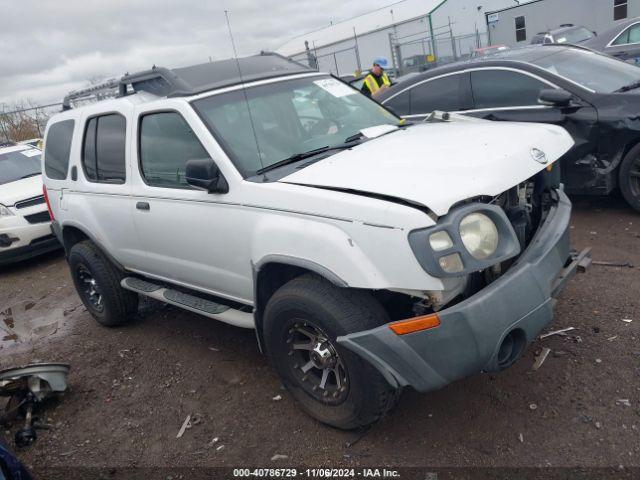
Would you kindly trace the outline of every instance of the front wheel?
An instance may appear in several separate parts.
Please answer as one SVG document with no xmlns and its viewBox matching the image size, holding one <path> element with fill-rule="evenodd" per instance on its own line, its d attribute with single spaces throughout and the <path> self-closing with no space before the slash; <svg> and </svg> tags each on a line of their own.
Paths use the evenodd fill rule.
<svg viewBox="0 0 640 480">
<path fill-rule="evenodd" d="M 619 183 L 620 189 L 625 199 L 629 205 L 640 212 L 640 145 L 637 145 L 626 155 L 619 169 Z"/>
<path fill-rule="evenodd" d="M 287 389 L 305 412 L 322 422 L 341 429 L 352 429 L 368 425 L 378 420 L 395 405 L 400 393 L 387 382 L 378 371 L 354 353 L 344 348 L 335 341 L 339 336 L 376 327 L 388 322 L 386 312 L 368 293 L 340 288 L 313 274 L 307 274 L 288 282 L 273 295 L 265 308 L 264 321 L 264 333 L 267 352 Z"/>
</svg>

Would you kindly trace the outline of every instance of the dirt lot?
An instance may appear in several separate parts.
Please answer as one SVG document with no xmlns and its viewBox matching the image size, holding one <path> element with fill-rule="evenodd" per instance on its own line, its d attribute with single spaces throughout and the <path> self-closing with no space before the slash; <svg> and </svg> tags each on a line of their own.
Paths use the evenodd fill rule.
<svg viewBox="0 0 640 480">
<path fill-rule="evenodd" d="M 45 466 L 87 466 L 119 468 L 130 466 L 356 466 L 363 465 L 430 466 L 609 466 L 615 468 L 640 466 L 640 216 L 618 200 L 574 199 L 573 242 L 575 247 L 593 246 L 593 260 L 630 261 L 636 268 L 594 266 L 586 275 L 578 275 L 561 295 L 552 329 L 575 326 L 568 336 L 553 336 L 537 341 L 514 367 L 498 375 L 479 374 L 426 396 L 406 391 L 397 409 L 367 432 L 346 433 L 325 427 L 298 411 L 257 348 L 253 332 L 230 327 L 168 306 L 145 305 L 138 320 L 115 331 L 98 326 L 81 305 L 75 293 L 62 254 L 53 254 L 0 272 L 0 312 L 11 306 L 20 312 L 13 327 L 0 325 L 0 368 L 37 361 L 58 361 L 71 363 L 70 391 L 61 402 L 48 408 L 45 415 L 56 428 L 41 432 L 37 444 L 18 453 L 27 466 L 40 470 Z M 553 350 L 540 370 L 532 371 L 535 352 L 546 346 Z M 179 440 L 175 437 L 188 414 L 193 424 Z M 286 455 L 287 459 L 271 460 L 275 454 Z M 629 399 L 630 407 L 616 400 Z"/>
</svg>

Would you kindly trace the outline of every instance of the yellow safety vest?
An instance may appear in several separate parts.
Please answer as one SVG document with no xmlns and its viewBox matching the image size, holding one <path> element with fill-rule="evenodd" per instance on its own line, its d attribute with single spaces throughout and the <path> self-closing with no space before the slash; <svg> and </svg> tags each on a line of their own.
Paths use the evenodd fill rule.
<svg viewBox="0 0 640 480">
<path fill-rule="evenodd" d="M 372 73 L 369 73 L 365 78 L 364 82 L 367 86 L 372 95 L 380 88 L 376 79 Z M 383 72 L 382 77 L 383 85 L 390 86 L 391 83 L 386 73 Z"/>
</svg>

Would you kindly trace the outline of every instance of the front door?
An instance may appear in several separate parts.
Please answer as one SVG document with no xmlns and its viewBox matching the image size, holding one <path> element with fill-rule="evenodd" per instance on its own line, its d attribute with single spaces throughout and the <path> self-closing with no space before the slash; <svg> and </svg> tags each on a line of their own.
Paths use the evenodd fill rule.
<svg viewBox="0 0 640 480">
<path fill-rule="evenodd" d="M 172 110 L 157 111 L 148 106 L 138 107 L 136 137 L 138 161 L 138 184 L 135 189 L 133 214 L 140 241 L 148 254 L 142 273 L 243 303 L 250 301 L 253 286 L 250 263 L 248 259 L 248 236 L 243 236 L 241 208 L 232 198 L 240 192 L 210 193 L 190 186 L 185 179 L 186 161 L 193 159 L 213 158 L 219 166 L 222 151 L 213 148 L 204 126 L 200 125 L 195 112 L 181 102 L 176 102 Z"/>
</svg>

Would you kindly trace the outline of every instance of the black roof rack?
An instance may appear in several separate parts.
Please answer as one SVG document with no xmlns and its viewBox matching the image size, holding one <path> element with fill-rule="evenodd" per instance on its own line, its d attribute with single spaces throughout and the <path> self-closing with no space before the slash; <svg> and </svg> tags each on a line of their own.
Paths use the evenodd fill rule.
<svg viewBox="0 0 640 480">
<path fill-rule="evenodd" d="M 224 87 L 236 85 L 245 82 L 260 80 L 298 73 L 306 73 L 316 71 L 307 66 L 274 52 L 261 52 L 259 55 L 211 62 L 177 69 L 170 69 L 154 66 L 149 70 L 131 74 L 125 74 L 117 83 L 118 92 L 116 96 L 124 96 L 142 91 L 148 92 L 159 96 L 172 97 L 189 96 Z M 96 87 L 70 93 L 63 101 L 63 110 L 71 109 L 71 102 L 95 93 Z M 114 87 L 113 83 L 109 85 L 110 89 Z"/>
<path fill-rule="evenodd" d="M 63 110 L 68 110 L 72 108 L 72 102 L 93 101 L 98 101 L 118 96 L 120 80 L 116 79 L 111 79 L 99 84 L 93 85 L 84 89 L 76 90 L 71 92 L 63 98 L 62 107 Z"/>
</svg>

